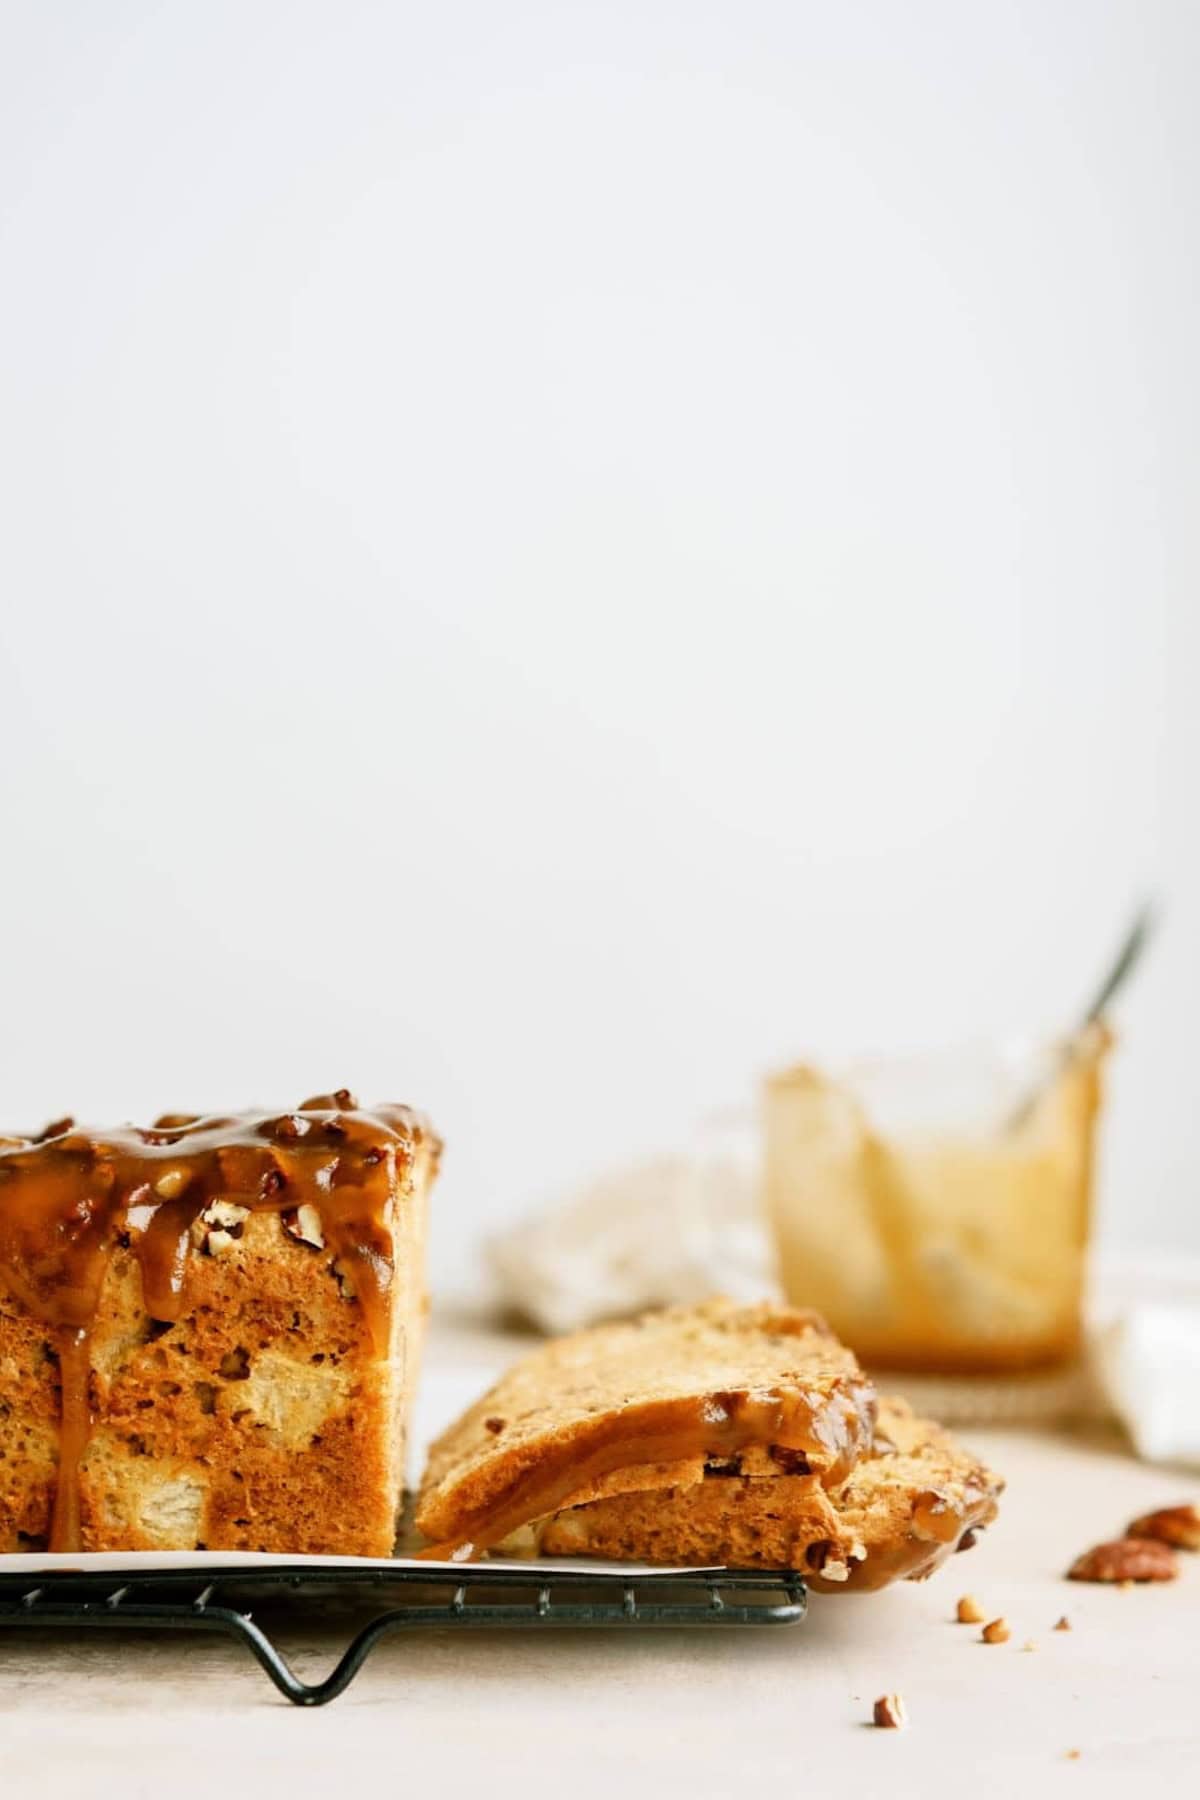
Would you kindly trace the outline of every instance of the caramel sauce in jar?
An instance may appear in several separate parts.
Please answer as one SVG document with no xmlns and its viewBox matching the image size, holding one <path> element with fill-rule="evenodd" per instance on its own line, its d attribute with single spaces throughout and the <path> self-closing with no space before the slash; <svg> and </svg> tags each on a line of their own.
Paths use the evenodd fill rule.
<svg viewBox="0 0 1200 1800">
<path fill-rule="evenodd" d="M 863 1066 L 837 1080 L 803 1064 L 771 1078 L 766 1087 L 765 1199 L 775 1236 L 784 1290 L 792 1303 L 816 1307 L 869 1367 L 960 1374 L 1013 1372 L 1065 1363 L 1078 1351 L 1090 1219 L 1095 1128 L 1101 1101 L 1101 1073 L 1111 1040 L 1106 1028 L 1095 1024 L 1066 1046 L 1052 1046 L 1010 1069 L 1001 1056 L 923 1059 Z"/>
</svg>

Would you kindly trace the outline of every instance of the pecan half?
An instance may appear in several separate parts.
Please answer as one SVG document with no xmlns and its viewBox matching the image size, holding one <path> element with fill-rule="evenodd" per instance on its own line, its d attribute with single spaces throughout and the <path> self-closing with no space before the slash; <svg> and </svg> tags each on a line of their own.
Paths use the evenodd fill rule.
<svg viewBox="0 0 1200 1800">
<path fill-rule="evenodd" d="M 1113 1583 L 1160 1581 L 1174 1579 L 1178 1572 L 1178 1563 L 1174 1553 L 1168 1545 L 1151 1539 L 1127 1537 L 1094 1547 L 1077 1558 L 1068 1571 L 1068 1579 L 1079 1581 Z"/>
<path fill-rule="evenodd" d="M 1164 1544 L 1193 1551 L 1200 1550 L 1200 1504 L 1183 1504 L 1162 1509 L 1134 1520 L 1127 1528 L 1126 1537 L 1155 1540 Z"/>
</svg>

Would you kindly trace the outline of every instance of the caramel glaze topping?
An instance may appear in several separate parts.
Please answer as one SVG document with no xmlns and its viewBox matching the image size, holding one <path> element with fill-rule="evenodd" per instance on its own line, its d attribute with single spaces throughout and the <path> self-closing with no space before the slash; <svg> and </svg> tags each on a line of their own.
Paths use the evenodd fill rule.
<svg viewBox="0 0 1200 1800">
<path fill-rule="evenodd" d="M 820 1567 L 816 1567 L 814 1585 L 822 1591 L 871 1591 L 901 1579 L 921 1580 L 936 1571 L 954 1552 L 972 1549 L 979 1532 L 997 1517 L 996 1487 L 973 1479 L 962 1484 L 926 1490 L 916 1496 L 908 1526 L 876 1541 L 869 1540 L 866 1559 L 851 1562 L 847 1581 L 835 1583 L 821 1577 Z"/>
<path fill-rule="evenodd" d="M 843 1479 L 869 1445 L 874 1417 L 874 1390 L 865 1382 L 849 1382 L 831 1401 L 799 1389 L 784 1388 L 662 1400 L 623 1407 L 594 1421 L 581 1436 L 539 1447 L 536 1461 L 504 1488 L 496 1501 L 478 1508 L 464 1520 L 454 1540 L 421 1551 L 422 1558 L 474 1559 L 522 1526 L 567 1507 L 595 1481 L 618 1470 L 708 1457 L 727 1458 L 752 1445 L 770 1446 L 821 1462 L 821 1482 L 830 1485 Z"/>
<path fill-rule="evenodd" d="M 80 1543 L 78 1470 L 90 1433 L 89 1341 L 111 1250 L 119 1242 L 133 1250 L 139 1264 L 147 1315 L 171 1323 L 186 1314 L 189 1261 L 198 1252 L 192 1226 L 217 1199 L 251 1210 L 283 1214 L 306 1203 L 317 1208 L 327 1244 L 354 1290 L 377 1355 L 387 1355 L 389 1334 L 388 1297 L 394 1268 L 388 1209 L 392 1195 L 423 1143 L 440 1149 L 422 1116 L 395 1104 L 364 1112 L 345 1089 L 307 1099 L 294 1113 L 207 1117 L 165 1114 L 150 1128 L 125 1127 L 103 1134 L 80 1129 L 67 1117 L 31 1139 L 0 1137 L 0 1280 L 33 1316 L 63 1333 L 59 1469 L 50 1536 L 51 1550 L 76 1550 Z"/>
</svg>

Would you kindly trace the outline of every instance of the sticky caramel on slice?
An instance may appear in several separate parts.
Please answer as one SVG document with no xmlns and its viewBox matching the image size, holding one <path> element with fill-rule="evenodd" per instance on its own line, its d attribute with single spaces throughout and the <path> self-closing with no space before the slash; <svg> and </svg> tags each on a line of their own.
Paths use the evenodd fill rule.
<svg viewBox="0 0 1200 1800">
<path fill-rule="evenodd" d="M 432 1447 L 415 1519 L 440 1554 L 486 1549 L 531 1520 L 619 1488 L 662 1488 L 702 1476 L 706 1458 L 727 1459 L 753 1447 L 793 1453 L 792 1465 L 827 1485 L 842 1479 L 871 1441 L 874 1395 L 851 1353 L 833 1339 L 817 1315 L 792 1308 L 713 1301 L 699 1306 L 668 1309 L 630 1323 L 605 1326 L 545 1345 L 517 1364 Z"/>
</svg>

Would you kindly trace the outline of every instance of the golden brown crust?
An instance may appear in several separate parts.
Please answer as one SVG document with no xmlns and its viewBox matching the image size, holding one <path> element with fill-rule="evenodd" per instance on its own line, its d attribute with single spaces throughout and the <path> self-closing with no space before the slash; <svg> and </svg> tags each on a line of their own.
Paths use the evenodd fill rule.
<svg viewBox="0 0 1200 1800">
<path fill-rule="evenodd" d="M 81 1351 L 86 1428 L 75 1467 L 77 1547 L 84 1550 L 240 1549 L 390 1555 L 402 1482 L 404 1429 L 422 1330 L 424 1214 L 438 1147 L 424 1127 L 407 1153 L 365 1164 L 383 1181 L 370 1200 L 373 1241 L 382 1241 L 391 1268 L 382 1305 L 369 1316 L 342 1246 L 323 1227 L 322 1194 L 308 1192 L 300 1158 L 286 1158 L 294 1205 L 248 1205 L 262 1194 L 237 1187 L 240 1156 L 224 1159 L 231 1179 L 187 1224 L 187 1257 L 173 1318 L 153 1317 L 146 1303 L 135 1202 L 112 1216 L 97 1250 L 95 1291 L 86 1330 L 38 1305 L 20 1262 L 14 1280 L 0 1280 L 0 1550 L 39 1549 L 49 1542 L 61 1461 L 64 1372 Z M 17 1206 L 23 1179 L 0 1186 L 0 1210 Z M 363 1125 L 359 1141 L 369 1151 L 375 1121 Z"/>
<path fill-rule="evenodd" d="M 419 1529 L 438 1544 L 493 1544 L 529 1520 L 623 1487 L 666 1487 L 679 1480 L 681 1463 L 693 1482 L 704 1456 L 733 1454 L 748 1446 L 782 1445 L 795 1451 L 805 1470 L 828 1482 L 841 1480 L 870 1440 L 874 1397 L 853 1356 L 833 1339 L 818 1316 L 794 1308 L 716 1300 L 697 1306 L 666 1309 L 627 1323 L 604 1326 L 545 1344 L 516 1365 L 432 1447 L 415 1514 Z"/>
<path fill-rule="evenodd" d="M 967 1533 L 994 1519 L 1001 1481 L 935 1425 L 916 1417 L 902 1400 L 880 1401 L 877 1451 L 864 1458 L 842 1485 L 826 1491 L 814 1477 L 726 1475 L 667 1492 L 615 1496 L 555 1513 L 536 1533 L 540 1553 L 660 1563 L 797 1569 L 818 1591 L 871 1590 L 897 1579 L 926 1577 L 960 1545 Z"/>
</svg>

